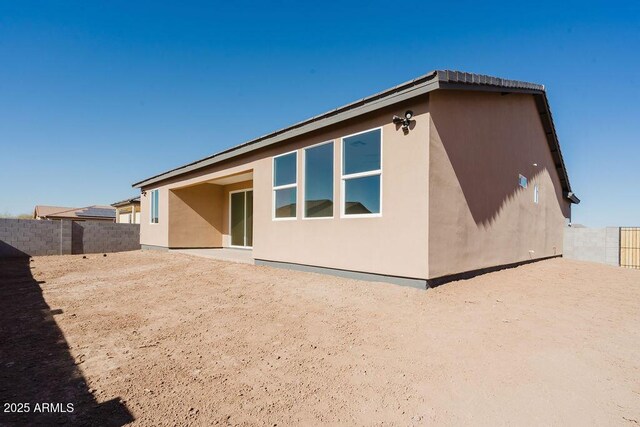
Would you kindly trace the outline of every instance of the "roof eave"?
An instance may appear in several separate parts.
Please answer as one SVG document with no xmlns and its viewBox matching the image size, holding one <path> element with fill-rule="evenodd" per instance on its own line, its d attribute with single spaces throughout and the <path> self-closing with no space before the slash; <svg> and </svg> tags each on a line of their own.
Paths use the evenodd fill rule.
<svg viewBox="0 0 640 427">
<path fill-rule="evenodd" d="M 140 202 L 139 196 L 135 198 L 133 198 L 116 202 L 110 205 L 111 206 L 115 208 L 128 205 L 137 203 L 138 205 Z"/>
<path fill-rule="evenodd" d="M 329 126 L 345 121 L 350 119 L 424 94 L 438 88 L 437 72 L 432 72 L 411 81 L 338 108 L 285 128 L 215 154 L 191 163 L 132 184 L 133 188 L 140 188 L 212 165 L 234 157 L 278 143 Z"/>
<path fill-rule="evenodd" d="M 570 202 L 574 204 L 578 204 L 580 203 L 580 199 L 572 192 L 565 192 L 564 195 Z"/>
<path fill-rule="evenodd" d="M 470 90 L 509 93 L 515 92 L 534 95 L 549 147 L 551 151 L 563 190 L 567 194 L 572 194 L 568 176 L 559 145 L 544 86 L 532 83 L 498 78 L 490 76 L 452 71 L 434 71 L 418 78 L 328 112 L 207 157 L 135 183 L 131 187 L 138 188 L 147 187 L 165 180 L 189 173 L 238 156 L 353 118 L 430 92 L 437 89 L 458 90 Z M 579 199 L 573 195 L 574 199 L 568 198 L 574 203 L 579 203 Z"/>
</svg>

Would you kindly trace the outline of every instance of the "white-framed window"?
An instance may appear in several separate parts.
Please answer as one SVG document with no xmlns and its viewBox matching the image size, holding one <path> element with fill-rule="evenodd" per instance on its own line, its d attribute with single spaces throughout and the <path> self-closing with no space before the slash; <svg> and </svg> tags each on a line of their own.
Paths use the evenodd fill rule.
<svg viewBox="0 0 640 427">
<path fill-rule="evenodd" d="M 303 218 L 307 219 L 318 218 L 333 218 L 334 196 L 334 141 L 329 141 L 305 148 L 303 152 L 304 154 L 304 197 Z"/>
<path fill-rule="evenodd" d="M 150 191 L 150 224 L 157 224 L 159 221 L 159 189 L 154 190 Z"/>
<path fill-rule="evenodd" d="M 342 142 L 341 196 L 341 217 L 361 217 L 380 216 L 382 212 L 382 128 L 374 129 L 343 137 Z"/>
<path fill-rule="evenodd" d="M 297 151 L 290 152 L 273 157 L 273 220 L 290 219 L 296 219 L 297 215 Z"/>
<path fill-rule="evenodd" d="M 534 203 L 537 204 L 539 203 L 539 187 L 537 183 L 535 186 L 534 184 Z"/>
<path fill-rule="evenodd" d="M 523 188 L 527 188 L 528 184 L 528 181 L 526 177 L 520 174 L 519 175 L 518 179 L 519 185 L 519 186 Z"/>
</svg>

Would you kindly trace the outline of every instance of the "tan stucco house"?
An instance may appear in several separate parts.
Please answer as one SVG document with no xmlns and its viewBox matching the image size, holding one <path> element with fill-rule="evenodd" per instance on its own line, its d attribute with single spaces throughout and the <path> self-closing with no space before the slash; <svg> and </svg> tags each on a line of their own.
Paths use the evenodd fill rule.
<svg viewBox="0 0 640 427">
<path fill-rule="evenodd" d="M 116 212 L 115 213 L 116 223 L 136 224 L 140 224 L 140 196 L 126 199 L 111 204 L 111 206 L 115 208 Z"/>
<path fill-rule="evenodd" d="M 563 228 L 571 216 L 571 204 L 580 200 L 572 193 L 543 85 L 459 72 L 435 71 L 414 80 L 178 168 L 151 177 L 132 185 L 141 189 L 141 243 L 144 248 L 239 248 L 249 251 L 256 263 L 422 286 L 488 269 L 562 254 Z"/>
</svg>

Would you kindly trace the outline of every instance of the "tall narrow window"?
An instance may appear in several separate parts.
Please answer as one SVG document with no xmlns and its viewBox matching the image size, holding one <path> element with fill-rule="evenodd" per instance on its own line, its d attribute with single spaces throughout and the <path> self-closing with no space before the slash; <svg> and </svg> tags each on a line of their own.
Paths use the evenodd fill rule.
<svg viewBox="0 0 640 427">
<path fill-rule="evenodd" d="M 150 222 L 154 224 L 159 223 L 159 190 L 155 189 L 150 192 L 151 197 L 150 200 Z"/>
<path fill-rule="evenodd" d="M 539 187 L 537 183 L 534 187 L 534 203 L 537 204 L 539 203 Z"/>
<path fill-rule="evenodd" d="M 297 206 L 297 152 L 290 153 L 274 157 L 273 164 L 273 187 L 274 209 L 273 216 L 275 219 L 296 218 Z"/>
<path fill-rule="evenodd" d="M 330 142 L 305 149 L 304 154 L 304 172 L 305 176 L 304 185 L 304 198 L 305 200 L 304 213 L 305 218 L 325 218 L 333 216 L 333 195 L 334 191 L 333 184 L 334 146 L 333 142 Z"/>
<path fill-rule="evenodd" d="M 381 157 L 382 149 L 382 129 L 376 129 L 369 131 L 343 138 L 342 157 L 342 215 L 347 216 L 364 216 L 381 214 L 381 187 L 382 161 Z"/>
</svg>

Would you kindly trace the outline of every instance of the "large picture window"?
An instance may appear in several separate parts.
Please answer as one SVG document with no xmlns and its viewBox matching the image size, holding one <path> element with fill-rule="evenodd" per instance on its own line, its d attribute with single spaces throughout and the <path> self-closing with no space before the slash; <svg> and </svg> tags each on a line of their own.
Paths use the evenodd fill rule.
<svg viewBox="0 0 640 427">
<path fill-rule="evenodd" d="M 295 219 L 297 210 L 297 152 L 290 153 L 274 157 L 273 162 L 273 187 L 274 209 L 273 217 L 276 219 Z"/>
<path fill-rule="evenodd" d="M 157 224 L 159 221 L 159 190 L 155 189 L 150 192 L 150 222 L 153 224 Z"/>
<path fill-rule="evenodd" d="M 342 216 L 375 216 L 381 214 L 381 187 L 382 165 L 382 129 L 376 129 L 342 138 Z"/>
<path fill-rule="evenodd" d="M 328 142 L 304 150 L 304 218 L 328 218 L 333 217 L 334 179 L 334 142 Z"/>
</svg>

